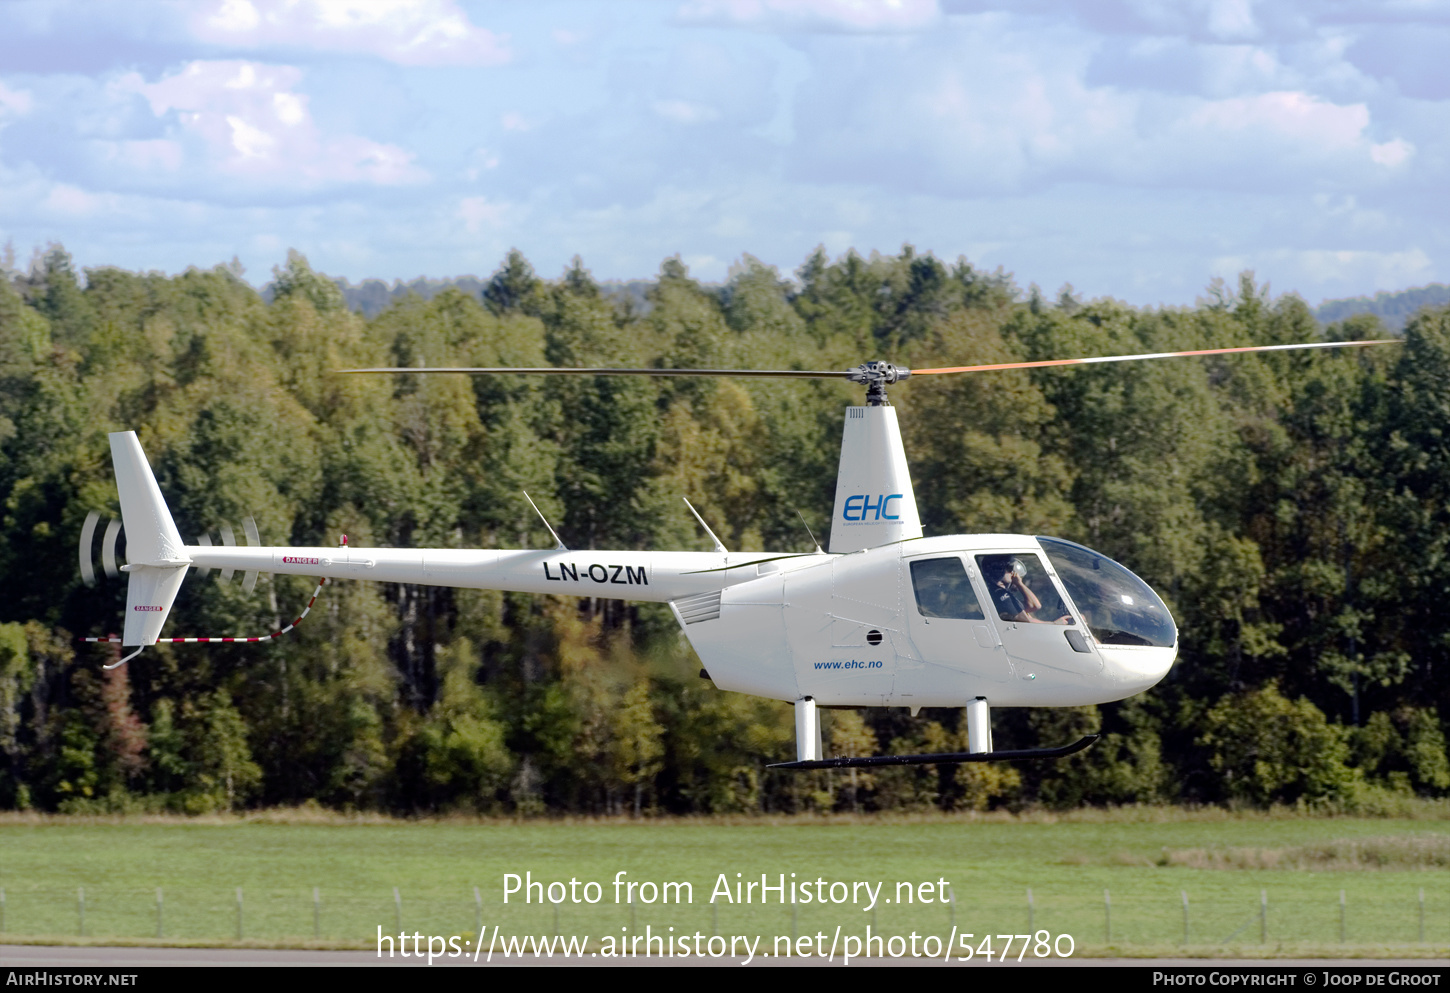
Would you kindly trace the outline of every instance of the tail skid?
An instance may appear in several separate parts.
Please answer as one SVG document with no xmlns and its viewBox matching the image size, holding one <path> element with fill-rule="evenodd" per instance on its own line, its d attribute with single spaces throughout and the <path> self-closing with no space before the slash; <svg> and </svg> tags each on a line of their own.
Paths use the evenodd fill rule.
<svg viewBox="0 0 1450 993">
<path fill-rule="evenodd" d="M 268 635 L 255 636 L 223 637 L 182 636 L 157 638 L 154 643 L 254 643 L 272 640 L 289 633 L 302 622 L 309 613 L 327 581 L 325 578 L 320 580 L 307 604 L 296 619 L 281 629 Z M 116 636 L 104 636 L 102 637 L 87 637 L 80 640 L 87 643 L 124 643 L 124 639 Z M 115 663 L 103 667 L 107 669 L 115 668 L 139 654 L 142 649 L 138 648 L 137 651 Z"/>
</svg>

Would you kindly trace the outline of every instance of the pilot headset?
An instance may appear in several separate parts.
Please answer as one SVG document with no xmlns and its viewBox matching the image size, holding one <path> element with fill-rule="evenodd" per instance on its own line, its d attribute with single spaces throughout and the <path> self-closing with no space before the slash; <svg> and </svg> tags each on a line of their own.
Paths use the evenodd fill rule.
<svg viewBox="0 0 1450 993">
<path fill-rule="evenodd" d="M 1018 556 L 995 556 L 983 562 L 984 569 L 988 568 L 996 575 L 1000 576 L 1002 572 L 1009 571 L 1024 579 L 1026 575 L 1025 563 Z"/>
</svg>

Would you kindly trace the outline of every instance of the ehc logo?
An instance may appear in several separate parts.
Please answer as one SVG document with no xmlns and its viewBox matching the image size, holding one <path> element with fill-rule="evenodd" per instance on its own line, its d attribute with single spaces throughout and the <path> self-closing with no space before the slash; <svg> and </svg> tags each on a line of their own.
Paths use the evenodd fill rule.
<svg viewBox="0 0 1450 993">
<path fill-rule="evenodd" d="M 899 520 L 899 514 L 891 512 L 891 502 L 904 498 L 902 493 L 877 496 L 873 503 L 871 496 L 857 495 L 848 498 L 844 505 L 843 512 L 844 521 L 852 522 L 863 522 L 869 520 Z M 868 514 L 873 516 L 868 518 Z"/>
</svg>

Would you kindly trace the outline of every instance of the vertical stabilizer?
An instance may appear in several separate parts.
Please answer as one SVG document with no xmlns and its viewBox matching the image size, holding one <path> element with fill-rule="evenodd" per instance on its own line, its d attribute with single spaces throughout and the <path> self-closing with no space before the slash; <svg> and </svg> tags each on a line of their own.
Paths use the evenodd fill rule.
<svg viewBox="0 0 1450 993">
<path fill-rule="evenodd" d="M 134 432 L 118 432 L 109 435 L 125 531 L 127 564 L 123 569 L 129 577 L 122 644 L 126 646 L 155 644 L 191 561 Z"/>
<path fill-rule="evenodd" d="M 851 552 L 922 536 L 922 529 L 894 408 L 882 405 L 847 408 L 843 436 L 829 551 L 833 553 Z"/>
<path fill-rule="evenodd" d="M 166 506 L 135 432 L 113 432 L 109 436 L 126 537 L 126 558 L 132 564 L 156 565 L 189 564 L 190 560 L 184 552 L 184 544 Z"/>
<path fill-rule="evenodd" d="M 122 637 L 122 646 L 150 645 L 155 644 L 165 623 L 175 597 L 185 577 L 186 564 L 164 568 L 130 565 L 126 567 L 129 574 L 126 613 Z"/>
</svg>

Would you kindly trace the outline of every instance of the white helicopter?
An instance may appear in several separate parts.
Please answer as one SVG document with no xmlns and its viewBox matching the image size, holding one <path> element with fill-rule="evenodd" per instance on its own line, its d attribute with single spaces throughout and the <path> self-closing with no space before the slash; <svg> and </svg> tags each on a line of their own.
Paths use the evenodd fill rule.
<svg viewBox="0 0 1450 993">
<path fill-rule="evenodd" d="M 1177 655 L 1177 628 L 1163 600 L 1129 569 L 1081 545 L 1051 537 L 1005 534 L 924 537 L 896 417 L 885 388 L 909 377 L 1176 357 L 1389 344 L 1395 339 L 1243 347 L 912 370 L 875 360 L 846 371 L 517 368 L 385 368 L 340 370 L 360 374 L 580 375 L 711 376 L 844 379 L 867 387 L 866 405 L 846 409 L 829 549 L 807 553 L 729 552 L 691 505 L 690 509 L 715 545 L 713 552 L 570 550 L 544 520 L 557 545 L 551 550 L 400 549 L 339 547 L 263 547 L 254 524 L 246 522 L 247 546 L 236 546 L 231 528 L 222 528 L 223 545 L 184 544 L 133 431 L 109 435 L 123 518 L 106 530 L 103 561 L 115 575 L 115 538 L 124 525 L 129 582 L 123 635 L 83 639 L 137 647 L 110 669 L 158 642 L 264 641 L 291 630 L 250 638 L 159 637 L 188 568 L 244 573 L 247 589 L 264 573 L 336 578 L 667 603 L 716 687 L 791 702 L 795 707 L 797 760 L 773 768 L 808 769 L 1057 758 L 1089 747 L 1097 734 L 1058 748 L 993 751 L 989 707 L 1072 706 L 1112 702 L 1145 691 L 1165 677 Z M 817 707 L 965 707 L 968 726 L 966 753 L 824 758 Z M 89 556 L 98 515 L 91 514 L 82 535 L 79 566 L 88 583 L 95 577 Z"/>
</svg>

